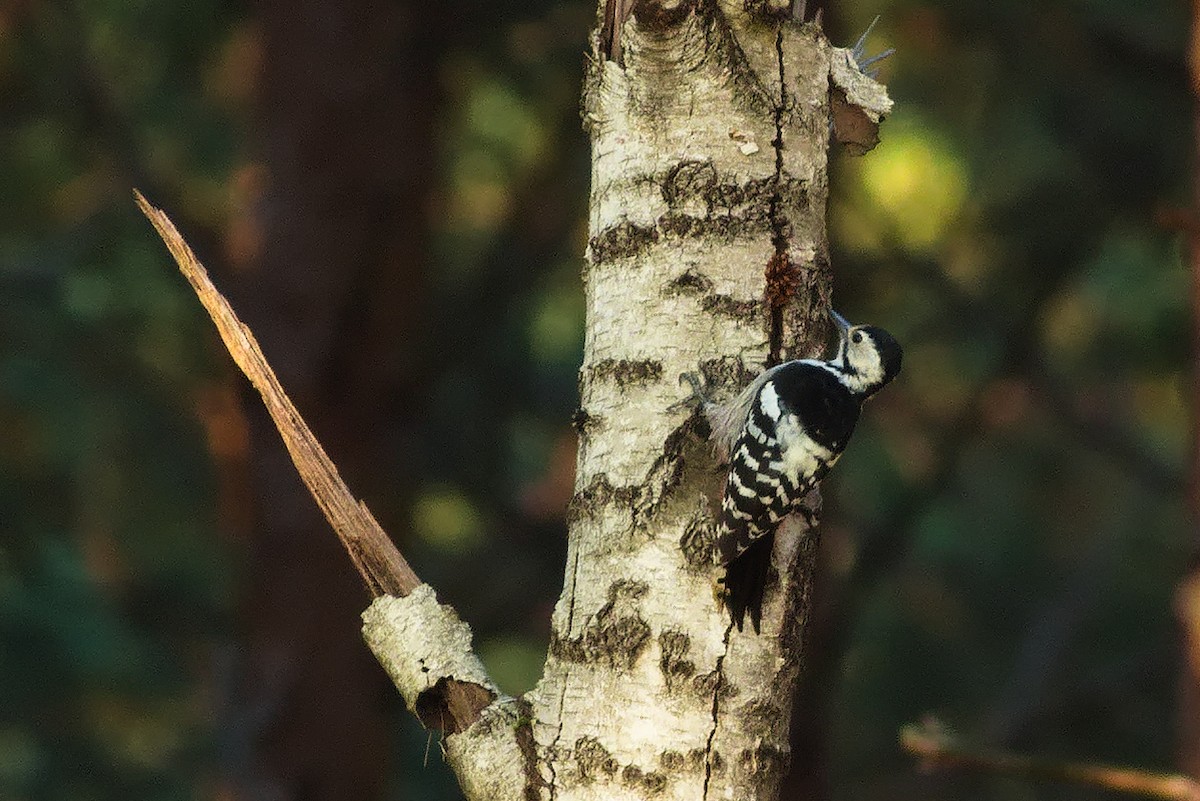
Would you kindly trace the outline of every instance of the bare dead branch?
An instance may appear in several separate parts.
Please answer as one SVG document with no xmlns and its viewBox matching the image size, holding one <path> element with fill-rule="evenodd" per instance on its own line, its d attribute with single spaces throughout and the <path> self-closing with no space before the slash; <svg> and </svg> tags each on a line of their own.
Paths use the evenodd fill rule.
<svg viewBox="0 0 1200 801">
<path fill-rule="evenodd" d="M 959 743 L 935 722 L 903 727 L 900 733 L 900 742 L 906 752 L 921 759 L 921 767 L 926 770 L 947 769 L 987 771 L 1038 780 L 1074 783 L 1168 801 L 1200 801 L 1200 784 L 1184 775 L 1150 772 L 1132 768 L 1089 763 L 1062 762 L 995 750 L 973 749 Z"/>
<path fill-rule="evenodd" d="M 134 191 L 137 204 L 156 229 L 212 319 L 234 361 L 258 391 L 284 442 L 300 475 L 340 539 L 372 596 L 390 595 L 407 596 L 421 582 L 365 505 L 353 496 L 335 467 L 286 394 L 248 327 L 239 320 L 229 303 L 216 289 L 203 266 L 165 213 L 151 205 L 141 193 Z"/>
<path fill-rule="evenodd" d="M 372 596 L 408 597 L 422 583 L 364 504 L 353 497 L 335 467 L 282 388 L 249 328 L 240 321 L 226 299 L 217 291 L 205 269 L 165 213 L 151 205 L 136 189 L 134 199 L 158 232 L 216 326 L 232 358 L 260 394 L 302 478 L 338 536 Z M 453 675 L 433 676 L 432 687 L 414 685 L 405 671 L 388 670 L 422 723 L 453 734 L 464 731 L 477 721 L 498 694 L 480 665 L 464 681 Z M 368 640 L 382 663 L 388 668 L 390 651 L 378 644 L 382 641 L 393 651 L 412 651 L 417 643 L 411 639 L 392 644 L 395 634 L 384 624 L 368 629 Z M 466 633 L 459 642 L 431 644 L 434 649 L 448 648 L 455 658 L 449 662 L 455 671 L 478 663 L 470 649 L 470 634 L 465 624 L 460 624 Z M 420 603 L 426 624 L 430 609 L 440 608 L 431 590 Z M 431 680 L 430 672 L 417 670 L 421 680 Z M 441 616 L 458 620 L 447 607 Z"/>
</svg>

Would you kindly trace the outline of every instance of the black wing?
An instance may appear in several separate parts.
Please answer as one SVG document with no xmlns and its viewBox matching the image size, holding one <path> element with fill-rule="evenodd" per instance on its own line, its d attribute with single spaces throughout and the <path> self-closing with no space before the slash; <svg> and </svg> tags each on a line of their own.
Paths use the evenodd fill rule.
<svg viewBox="0 0 1200 801">
<path fill-rule="evenodd" d="M 861 404 L 829 370 L 810 363 L 792 362 L 781 366 L 772 380 L 783 405 L 800 420 L 806 433 L 815 441 L 839 455 L 844 449 L 858 421 Z"/>
</svg>

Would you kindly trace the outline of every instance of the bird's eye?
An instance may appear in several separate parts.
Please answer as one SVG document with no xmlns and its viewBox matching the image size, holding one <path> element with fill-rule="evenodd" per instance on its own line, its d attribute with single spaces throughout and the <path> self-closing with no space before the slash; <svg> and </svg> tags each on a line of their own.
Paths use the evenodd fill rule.
<svg viewBox="0 0 1200 801">
<path fill-rule="evenodd" d="M 853 333 L 851 338 L 854 343 L 861 343 L 863 334 L 860 332 Z"/>
</svg>

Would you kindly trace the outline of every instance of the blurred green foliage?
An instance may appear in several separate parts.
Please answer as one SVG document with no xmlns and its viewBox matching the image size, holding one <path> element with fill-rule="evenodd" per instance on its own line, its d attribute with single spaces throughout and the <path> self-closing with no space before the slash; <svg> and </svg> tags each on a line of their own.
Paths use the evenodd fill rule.
<svg viewBox="0 0 1200 801">
<path fill-rule="evenodd" d="M 826 9 L 827 27 L 845 43 L 879 13 L 872 41 L 899 50 L 882 68 L 897 108 L 876 151 L 861 159 L 835 158 L 829 210 L 839 308 L 852 318 L 886 325 L 907 345 L 903 380 L 872 405 L 854 447 L 827 485 L 828 608 L 837 634 L 810 655 L 826 705 L 831 736 L 834 797 L 1055 798 L 1080 794 L 990 777 L 924 780 L 895 746 L 898 727 L 933 711 L 969 738 L 1040 753 L 1169 767 L 1174 709 L 1173 587 L 1190 553 L 1182 494 L 1189 427 L 1187 275 L 1178 235 L 1156 223 L 1158 210 L 1188 205 L 1190 106 L 1182 55 L 1187 21 L 1182 3 L 1087 0 L 1058 3 L 865 1 Z M 0 744 L 0 799 L 208 798 L 221 768 L 218 656 L 233 641 L 246 546 L 229 538 L 218 505 L 218 451 L 201 402 L 227 369 L 206 322 L 128 196 L 138 184 L 218 255 L 236 230 L 254 160 L 254 8 L 216 2 L 29 2 L 0 5 Z M 408 514 L 412 562 L 476 627 L 483 656 L 505 689 L 519 693 L 537 680 L 550 607 L 561 585 L 562 510 L 570 491 L 576 371 L 582 348 L 583 302 L 577 273 L 585 235 L 588 156 L 576 109 L 590 5 L 542 0 L 465 13 L 447 57 L 419 79 L 439 82 L 438 163 L 427 325 L 437 367 L 421 412 L 420 476 Z M 393 798 L 454 798 L 437 746 L 398 710 Z"/>
</svg>

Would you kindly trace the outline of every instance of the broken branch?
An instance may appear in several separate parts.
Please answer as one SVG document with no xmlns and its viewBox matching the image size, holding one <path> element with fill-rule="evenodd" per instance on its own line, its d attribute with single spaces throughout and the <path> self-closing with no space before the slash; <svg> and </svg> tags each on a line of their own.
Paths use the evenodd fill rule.
<svg viewBox="0 0 1200 801">
<path fill-rule="evenodd" d="M 234 361 L 259 393 L 281 436 L 301 477 L 340 539 L 372 596 L 391 595 L 406 596 L 421 583 L 419 579 L 365 505 L 353 496 L 333 464 L 284 391 L 249 328 L 241 322 L 226 299 L 216 289 L 203 266 L 165 213 L 151 204 L 135 189 L 134 194 L 138 206 L 154 226 L 216 326 Z"/>
</svg>

